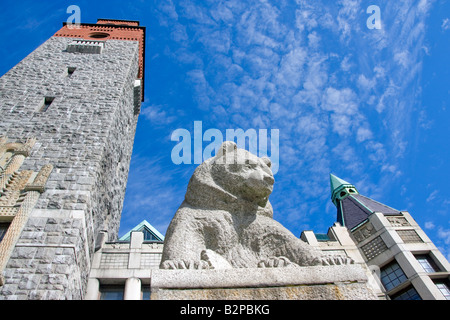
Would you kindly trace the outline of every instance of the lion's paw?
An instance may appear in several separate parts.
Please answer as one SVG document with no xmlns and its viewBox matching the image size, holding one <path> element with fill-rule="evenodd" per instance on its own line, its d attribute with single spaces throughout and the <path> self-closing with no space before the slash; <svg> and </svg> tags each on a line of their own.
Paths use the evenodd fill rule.
<svg viewBox="0 0 450 320">
<path fill-rule="evenodd" d="M 314 260 L 313 263 L 315 265 L 343 265 L 354 264 L 354 260 L 352 258 L 342 255 L 325 255 Z"/>
<path fill-rule="evenodd" d="M 167 260 L 162 263 L 161 268 L 162 269 L 188 269 L 195 270 L 206 269 L 210 269 L 210 265 L 207 261 L 201 260 L 188 260 L 182 259 L 184 260 Z"/>
<path fill-rule="evenodd" d="M 272 268 L 291 267 L 296 267 L 297 265 L 289 260 L 288 258 L 281 256 L 279 257 L 270 257 L 266 259 L 262 260 L 258 263 L 258 267 L 261 268 Z"/>
</svg>

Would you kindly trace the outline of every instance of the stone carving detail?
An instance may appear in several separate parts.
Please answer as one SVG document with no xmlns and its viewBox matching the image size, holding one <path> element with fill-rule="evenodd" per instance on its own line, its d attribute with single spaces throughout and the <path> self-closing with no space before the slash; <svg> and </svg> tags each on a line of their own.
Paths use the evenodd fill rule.
<svg viewBox="0 0 450 320">
<path fill-rule="evenodd" d="M 196 169 L 189 183 L 184 201 L 176 213 L 167 231 L 160 269 L 209 269 L 293 267 L 301 266 L 346 264 L 354 262 L 346 256 L 326 255 L 295 236 L 273 218 L 273 209 L 268 199 L 273 189 L 274 178 L 270 168 L 271 164 L 269 158 L 259 158 L 245 150 L 237 148 L 236 143 L 224 142 L 216 156 L 206 161 Z"/>
<path fill-rule="evenodd" d="M 3 190 L 0 193 L 0 206 L 14 206 L 18 201 L 20 197 L 22 191 L 25 187 L 33 173 L 32 171 L 23 171 L 19 173 L 16 172 L 11 176 Z"/>
<path fill-rule="evenodd" d="M 105 46 L 105 42 L 104 41 L 82 40 L 74 40 L 69 44 L 67 48 L 67 52 L 72 53 L 77 53 L 75 52 L 81 53 L 98 54 L 102 53 L 103 50 Z"/>
<path fill-rule="evenodd" d="M 374 234 L 375 234 L 376 231 L 373 226 L 370 222 L 368 222 L 353 232 L 352 233 L 353 237 L 355 238 L 357 242 L 360 242 L 368 238 Z"/>
<path fill-rule="evenodd" d="M 399 227 L 406 226 L 410 226 L 410 224 L 405 217 L 401 216 L 388 216 L 387 219 L 393 227 Z"/>
<path fill-rule="evenodd" d="M 3 157 L 6 151 L 12 153 L 12 158 L 8 161 L 6 166 L 1 168 L 0 177 L 0 216 L 8 217 L 11 222 L 0 244 L 0 287 L 5 282 L 1 273 L 4 269 L 26 223 L 29 215 L 38 200 L 41 193 L 44 192 L 44 186 L 52 170 L 53 166 L 49 165 L 44 166 L 37 175 L 32 171 L 18 171 L 24 160 L 30 153 L 32 148 L 36 142 L 35 138 L 29 138 L 25 144 L 17 143 L 7 143 L 7 138 L 3 137 L 0 140 L 0 157 Z M 35 174 L 36 176 L 30 185 L 30 181 Z"/>
<path fill-rule="evenodd" d="M 25 189 L 27 191 L 35 191 L 44 192 L 45 186 L 46 183 L 53 169 L 53 167 L 51 164 L 47 164 L 41 169 L 36 177 L 32 183 L 32 184 L 27 185 Z"/>
<path fill-rule="evenodd" d="M 26 143 L 21 145 L 15 152 L 16 155 L 22 155 L 26 157 L 28 157 L 30 154 L 31 150 L 33 147 L 36 141 L 36 138 L 32 137 L 33 138 L 28 138 Z"/>
<path fill-rule="evenodd" d="M 361 247 L 362 250 L 368 261 L 374 258 L 388 249 L 385 243 L 382 238 L 378 236 L 368 243 Z"/>
<path fill-rule="evenodd" d="M 3 217 L 13 217 L 17 214 L 18 208 L 14 207 L 1 206 L 0 209 L 0 216 Z"/>
</svg>

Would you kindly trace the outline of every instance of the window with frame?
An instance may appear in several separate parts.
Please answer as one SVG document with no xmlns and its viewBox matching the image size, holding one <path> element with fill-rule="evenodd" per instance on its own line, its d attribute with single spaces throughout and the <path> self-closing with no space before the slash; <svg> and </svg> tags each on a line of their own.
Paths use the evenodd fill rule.
<svg viewBox="0 0 450 320">
<path fill-rule="evenodd" d="M 144 234 L 144 241 L 158 241 L 159 239 L 155 237 L 155 235 L 146 228 L 144 228 L 141 230 Z"/>
<path fill-rule="evenodd" d="M 445 298 L 446 300 L 450 300 L 450 290 L 448 281 L 435 281 L 435 284 L 439 290 Z"/>
<path fill-rule="evenodd" d="M 151 294 L 150 287 L 149 285 L 147 286 L 143 286 L 142 289 L 142 300 L 150 300 Z"/>
<path fill-rule="evenodd" d="M 429 254 L 424 254 L 420 255 L 415 255 L 415 257 L 424 270 L 424 271 L 428 273 L 439 272 L 440 270 L 432 258 Z"/>
<path fill-rule="evenodd" d="M 389 264 L 381 269 L 380 275 L 380 279 L 384 286 L 387 291 L 388 291 L 394 288 L 400 284 L 407 280 L 407 278 L 403 271 L 398 263 L 395 260 Z"/>
<path fill-rule="evenodd" d="M 420 237 L 415 230 L 396 230 L 397 233 L 400 237 L 404 243 L 420 243 L 424 241 L 420 238 Z"/>
<path fill-rule="evenodd" d="M 396 294 L 391 296 L 391 299 L 394 300 L 422 300 L 420 296 L 413 286 L 410 286 Z"/>
<path fill-rule="evenodd" d="M 123 300 L 124 298 L 124 286 L 119 286 L 105 285 L 100 287 L 100 300 Z"/>
</svg>

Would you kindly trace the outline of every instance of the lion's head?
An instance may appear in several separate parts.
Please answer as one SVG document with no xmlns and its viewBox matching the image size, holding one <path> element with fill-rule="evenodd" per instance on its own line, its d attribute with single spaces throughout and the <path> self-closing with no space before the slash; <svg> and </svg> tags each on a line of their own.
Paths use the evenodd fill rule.
<svg viewBox="0 0 450 320">
<path fill-rule="evenodd" d="M 273 190 L 274 178 L 271 169 L 271 164 L 270 159 L 266 157 L 260 158 L 243 149 L 238 149 L 234 142 L 227 141 L 223 143 L 216 156 L 207 160 L 196 169 L 189 183 L 186 195 L 186 200 L 190 205 L 197 206 L 202 206 L 233 211 L 233 209 L 242 210 L 242 206 L 253 209 L 256 213 L 272 216 L 272 209 L 268 199 Z"/>
</svg>

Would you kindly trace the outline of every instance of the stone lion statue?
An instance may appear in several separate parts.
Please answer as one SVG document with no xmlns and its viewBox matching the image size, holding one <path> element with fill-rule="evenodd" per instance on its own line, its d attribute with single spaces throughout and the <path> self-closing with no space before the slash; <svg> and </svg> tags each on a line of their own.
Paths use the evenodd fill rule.
<svg viewBox="0 0 450 320">
<path fill-rule="evenodd" d="M 238 149 L 235 143 L 226 141 L 222 145 L 216 156 L 207 160 L 198 166 L 189 182 L 184 201 L 178 209 L 167 230 L 160 269 L 216 269 L 270 267 L 290 267 L 316 265 L 346 264 L 354 262 L 345 256 L 326 256 L 321 252 L 295 236 L 273 218 L 273 209 L 268 199 L 273 189 L 274 181 L 270 159 L 266 157 L 260 158 L 243 149 Z"/>
</svg>

